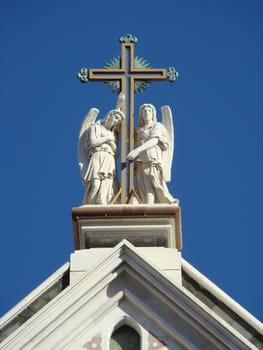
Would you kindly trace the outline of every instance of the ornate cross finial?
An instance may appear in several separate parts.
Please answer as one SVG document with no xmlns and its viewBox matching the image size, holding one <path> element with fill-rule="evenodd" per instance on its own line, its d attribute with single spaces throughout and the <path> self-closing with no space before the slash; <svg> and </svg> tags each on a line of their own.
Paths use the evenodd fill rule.
<svg viewBox="0 0 263 350">
<path fill-rule="evenodd" d="M 127 34 L 119 38 L 119 41 L 122 43 L 136 43 L 138 41 L 137 37 L 134 36 L 130 34 Z"/>
</svg>

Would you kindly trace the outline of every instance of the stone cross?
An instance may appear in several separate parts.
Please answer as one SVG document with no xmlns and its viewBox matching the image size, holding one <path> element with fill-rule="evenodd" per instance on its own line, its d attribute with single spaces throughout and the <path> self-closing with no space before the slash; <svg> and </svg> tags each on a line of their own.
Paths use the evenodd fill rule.
<svg viewBox="0 0 263 350">
<path fill-rule="evenodd" d="M 121 130 L 121 184 L 120 189 L 114 201 L 120 197 L 122 204 L 128 203 L 133 195 L 136 195 L 134 190 L 133 179 L 133 166 L 132 162 L 128 162 L 126 158 L 127 154 L 134 148 L 134 93 L 141 92 L 153 81 L 162 81 L 166 80 L 173 82 L 177 79 L 178 74 L 173 67 L 167 69 L 161 68 L 151 68 L 149 63 L 144 59 L 134 55 L 134 45 L 137 41 L 137 38 L 128 34 L 119 39 L 121 43 L 121 56 L 114 58 L 106 64 L 105 68 L 101 69 L 92 69 L 82 68 L 78 74 L 80 81 L 84 83 L 91 81 L 103 81 L 113 90 L 118 93 L 122 93 L 126 96 L 125 105 L 122 109 L 127 118 L 122 121 Z"/>
</svg>

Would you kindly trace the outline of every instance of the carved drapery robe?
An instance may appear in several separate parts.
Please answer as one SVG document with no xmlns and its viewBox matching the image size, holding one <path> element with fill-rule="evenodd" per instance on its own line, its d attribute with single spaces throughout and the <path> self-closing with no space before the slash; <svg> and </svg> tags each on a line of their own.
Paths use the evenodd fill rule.
<svg viewBox="0 0 263 350">
<path fill-rule="evenodd" d="M 87 150 L 89 158 L 89 162 L 87 170 L 84 179 L 86 190 L 86 198 L 85 200 L 86 204 L 101 204 L 110 203 L 114 195 L 114 186 L 116 179 L 116 163 L 115 159 L 116 155 L 116 143 L 112 141 L 111 143 L 103 143 L 97 146 L 93 146 L 87 143 Z M 98 138 L 105 136 L 105 133 L 113 132 L 108 130 L 102 125 L 98 123 L 94 125 L 90 128 L 89 132 L 94 134 Z M 88 194 L 90 193 L 91 182 L 96 179 L 99 180 L 101 184 L 97 191 L 96 196 L 90 202 Z"/>
<path fill-rule="evenodd" d="M 163 125 L 159 123 L 155 123 L 148 127 L 144 126 L 136 130 L 135 140 L 138 146 L 142 145 L 145 142 L 153 138 L 157 138 L 158 142 L 156 145 L 141 152 L 136 161 L 136 165 L 135 170 L 137 182 L 137 191 L 143 204 L 147 202 L 146 195 L 150 187 L 154 190 L 155 198 L 155 203 L 173 203 L 177 201 L 169 192 L 163 174 L 163 153 L 169 146 L 167 136 Z"/>
</svg>

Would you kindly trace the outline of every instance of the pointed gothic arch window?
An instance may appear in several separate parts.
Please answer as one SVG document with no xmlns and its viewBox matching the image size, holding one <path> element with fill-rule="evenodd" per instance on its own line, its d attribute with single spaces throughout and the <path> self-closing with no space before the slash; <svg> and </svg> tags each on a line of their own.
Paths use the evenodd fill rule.
<svg viewBox="0 0 263 350">
<path fill-rule="evenodd" d="M 132 327 L 125 325 L 123 325 L 115 330 L 112 334 L 110 341 L 110 350 L 139 350 L 141 349 L 140 344 L 140 336 Z"/>
</svg>

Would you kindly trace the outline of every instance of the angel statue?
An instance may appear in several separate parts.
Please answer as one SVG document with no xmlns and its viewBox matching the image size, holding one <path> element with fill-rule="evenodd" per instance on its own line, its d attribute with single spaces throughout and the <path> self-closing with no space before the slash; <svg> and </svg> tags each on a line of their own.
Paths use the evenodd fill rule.
<svg viewBox="0 0 263 350">
<path fill-rule="evenodd" d="M 162 114 L 162 123 L 157 122 L 156 109 L 152 104 L 144 104 L 140 107 L 138 125 L 135 131 L 135 143 L 139 146 L 128 154 L 127 158 L 131 161 L 136 158 L 135 169 L 137 184 L 137 193 L 142 203 L 152 204 L 157 203 L 177 204 L 180 202 L 170 194 L 166 184 L 166 182 L 170 181 L 174 142 L 173 125 L 171 111 L 168 105 L 161 108 Z"/>
<path fill-rule="evenodd" d="M 85 187 L 85 193 L 83 201 L 83 204 L 108 204 L 112 201 L 117 190 L 116 163 L 117 153 L 117 133 L 120 125 L 125 116 L 121 110 L 121 106 L 125 98 L 123 94 L 119 94 L 116 108 L 108 112 L 102 120 L 96 121 L 96 118 L 99 113 L 99 110 L 95 108 L 91 108 L 87 114 L 82 124 L 79 136 L 78 145 L 78 158 L 82 181 Z"/>
</svg>

